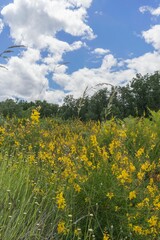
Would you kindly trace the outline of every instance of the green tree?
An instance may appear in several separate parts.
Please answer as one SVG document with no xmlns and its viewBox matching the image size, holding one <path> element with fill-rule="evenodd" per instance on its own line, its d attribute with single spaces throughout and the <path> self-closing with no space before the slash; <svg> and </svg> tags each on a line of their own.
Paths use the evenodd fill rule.
<svg viewBox="0 0 160 240">
<path fill-rule="evenodd" d="M 62 106 L 60 107 L 58 112 L 59 116 L 66 120 L 72 118 L 77 118 L 78 116 L 77 100 L 75 99 L 74 99 L 73 95 L 68 95 L 64 98 L 64 102 Z"/>
<path fill-rule="evenodd" d="M 22 117 L 22 108 L 19 104 L 18 106 L 17 104 L 14 100 L 10 99 L 5 100 L 7 101 L 0 102 L 0 114 L 4 116 L 5 117 L 10 117 L 10 118 L 14 116 L 21 117 Z"/>
</svg>

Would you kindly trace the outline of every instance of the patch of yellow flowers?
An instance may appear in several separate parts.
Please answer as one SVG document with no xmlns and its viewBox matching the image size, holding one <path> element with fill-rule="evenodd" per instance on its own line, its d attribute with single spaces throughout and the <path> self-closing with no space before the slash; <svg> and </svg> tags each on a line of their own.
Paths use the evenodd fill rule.
<svg viewBox="0 0 160 240">
<path fill-rule="evenodd" d="M 57 184 L 57 191 L 53 192 L 53 197 L 56 207 L 65 214 L 69 209 L 69 201 L 66 192 L 73 191 L 72 196 L 83 192 L 83 184 L 88 182 L 90 177 L 99 172 L 101 168 L 106 168 L 106 177 L 108 169 L 110 169 L 110 173 L 115 183 L 112 189 L 108 189 L 103 193 L 105 201 L 110 201 L 114 206 L 114 211 L 117 215 L 122 206 L 118 205 L 116 199 L 119 198 L 119 189 L 122 189 L 127 203 L 126 217 L 129 231 L 133 234 L 135 240 L 137 236 L 146 236 L 146 239 L 156 239 L 160 231 L 160 219 L 159 215 L 160 207 L 159 176 L 160 162 L 159 164 L 160 154 L 158 150 L 155 156 L 154 150 L 158 144 L 160 139 L 156 133 L 158 125 L 152 124 L 148 126 L 146 122 L 142 127 L 142 123 L 137 123 L 136 130 L 132 120 L 127 126 L 127 123 L 121 124 L 116 124 L 114 120 L 109 121 L 103 124 L 91 122 L 85 124 L 79 121 L 68 123 L 60 123 L 53 119 L 45 119 L 45 125 L 41 124 L 40 118 L 39 109 L 34 109 L 29 120 L 23 123 L 23 119 L 18 121 L 18 126 L 12 124 L 4 126 L 0 126 L 0 145 L 1 151 L 12 151 L 17 158 L 19 162 L 23 161 L 29 164 L 43 175 L 47 184 Z M 57 225 L 57 233 L 67 235 L 68 231 L 65 223 L 62 218 Z M 102 233 L 102 239 L 105 240 L 111 239 L 108 233 Z M 43 192 L 43 189 L 34 188 L 35 192 Z M 90 200 L 90 195 L 86 197 Z M 100 190 L 96 189 L 97 193 Z"/>
</svg>

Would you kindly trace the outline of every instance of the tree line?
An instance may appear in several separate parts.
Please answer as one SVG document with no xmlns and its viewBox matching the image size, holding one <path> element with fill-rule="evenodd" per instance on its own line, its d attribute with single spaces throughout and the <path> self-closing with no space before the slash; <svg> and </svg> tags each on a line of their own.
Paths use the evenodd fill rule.
<svg viewBox="0 0 160 240">
<path fill-rule="evenodd" d="M 160 110 L 160 73 L 158 71 L 152 74 L 147 74 L 143 76 L 141 74 L 137 74 L 126 86 L 119 86 L 115 87 L 113 86 L 110 88 L 106 87 L 96 91 L 91 97 L 86 94 L 81 97 L 77 99 L 71 95 L 67 95 L 65 98 L 62 106 L 55 104 L 48 103 L 47 101 L 42 101 L 38 100 L 34 102 L 28 102 L 20 100 L 16 100 L 8 99 L 4 101 L 0 102 L 0 115 L 4 117 L 11 117 L 16 116 L 20 118 L 28 117 L 31 113 L 32 109 L 40 106 L 40 114 L 42 118 L 47 117 L 55 117 L 60 118 L 65 120 L 70 119 L 78 118 L 84 121 L 93 120 L 98 121 L 96 120 L 102 121 L 114 117 L 119 119 L 123 119 L 129 116 L 139 117 L 143 116 L 148 118 L 150 115 L 150 110 L 156 111 Z"/>
</svg>

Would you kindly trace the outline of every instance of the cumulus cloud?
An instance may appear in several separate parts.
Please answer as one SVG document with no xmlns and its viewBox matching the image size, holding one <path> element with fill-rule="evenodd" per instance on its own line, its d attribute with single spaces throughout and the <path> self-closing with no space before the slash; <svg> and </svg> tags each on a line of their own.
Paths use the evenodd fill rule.
<svg viewBox="0 0 160 240">
<path fill-rule="evenodd" d="M 141 6 L 139 9 L 141 13 L 149 12 L 152 14 L 150 15 L 156 16 L 160 16 L 160 7 L 156 8 L 153 8 L 149 6 Z"/>
<path fill-rule="evenodd" d="M 143 36 L 146 42 L 152 44 L 155 49 L 160 50 L 160 25 L 156 25 L 152 26 L 149 30 L 145 31 L 142 32 L 142 36 Z"/>
<path fill-rule="evenodd" d="M 48 47 L 48 42 L 41 40 L 44 38 L 46 38 L 46 36 L 55 37 L 57 32 L 62 30 L 74 36 L 82 36 L 92 40 L 95 36 L 91 28 L 87 25 L 86 21 L 87 15 L 87 8 L 91 5 L 92 0 L 73 0 L 53 0 L 55 1 L 47 0 L 40 0 L 36 1 L 28 0 L 15 0 L 14 2 L 4 7 L 1 12 L 3 16 L 5 21 L 10 27 L 11 31 L 11 35 L 15 40 L 18 43 L 26 44 L 32 47 L 44 48 Z"/>
<path fill-rule="evenodd" d="M 57 104 L 62 105 L 63 101 L 63 100 L 66 95 L 64 92 L 65 91 L 59 90 L 48 90 L 50 91 L 45 91 L 43 95 L 42 96 L 41 100 L 45 100 L 50 103 L 59 103 Z"/>
<path fill-rule="evenodd" d="M 160 26 L 158 23 L 157 25 L 151 26 L 151 28 L 150 29 L 146 31 L 142 31 L 142 36 L 148 44 L 152 44 L 153 46 L 156 50 L 160 50 Z M 143 13 L 148 12 L 152 15 L 157 17 L 160 16 L 160 6 L 156 8 L 153 8 L 149 6 L 143 6 L 139 8 L 140 12 Z"/>
<path fill-rule="evenodd" d="M 69 75 L 64 72 L 59 73 L 55 74 L 54 79 L 57 83 L 58 83 L 67 91 L 75 97 L 80 97 L 85 89 L 87 87 L 91 88 L 96 86 L 97 84 L 102 83 L 109 83 L 113 85 L 117 85 L 122 83 L 123 82 L 128 81 L 134 77 L 136 72 L 134 69 L 131 69 L 127 68 L 123 70 L 118 69 L 113 71 L 114 68 L 118 67 L 119 63 L 119 61 L 111 54 L 107 54 L 103 57 L 100 68 L 90 68 L 92 69 L 86 68 L 87 67 L 78 70 Z M 123 62 L 123 66 L 127 63 Z"/>
<path fill-rule="evenodd" d="M 22 57 L 21 58 L 17 57 L 13 57 L 9 60 L 7 65 L 8 69 L 8 71 L 4 69 L 0 71 L 0 91 L 1 95 L 8 95 L 8 97 L 17 96 L 20 98 L 24 98 L 30 100 L 35 100 L 40 93 L 42 86 L 42 82 L 43 84 L 47 80 L 45 76 L 46 74 L 47 76 L 47 69 L 46 65 L 42 64 L 37 64 L 37 62 L 40 58 L 40 54 L 39 50 L 32 49 L 28 49 L 28 51 L 23 53 Z"/>
<path fill-rule="evenodd" d="M 131 80 L 138 73 L 144 74 L 151 73 L 160 69 L 160 54 L 156 51 L 152 53 L 147 53 L 139 57 L 123 60 L 119 60 L 115 58 L 112 54 L 108 54 L 103 57 L 100 68 L 92 68 L 90 69 L 85 67 L 76 71 L 69 75 L 64 72 L 60 72 L 56 74 L 54 80 L 62 86 L 62 87 L 76 98 L 81 97 L 83 92 L 87 87 L 91 88 L 95 86 L 100 83 L 108 83 L 116 86 L 125 84 Z"/>
<path fill-rule="evenodd" d="M 10 32 L 15 44 L 22 44 L 28 47 L 26 51 L 20 57 L 11 57 L 7 64 L 9 71 L 0 71 L 0 84 L 1 88 L 0 93 L 11 97 L 15 95 L 22 98 L 33 100 L 39 97 L 42 99 L 49 98 L 49 99 L 53 98 L 53 101 L 60 101 L 59 99 L 64 96 L 64 93 L 60 91 L 53 91 L 49 90 L 49 83 L 47 79 L 47 74 L 50 73 L 66 71 L 67 66 L 61 64 L 60 68 L 56 67 L 63 61 L 63 55 L 68 52 L 74 51 L 86 46 L 84 39 L 90 40 L 95 38 L 93 31 L 87 23 L 87 9 L 92 5 L 92 0 L 40 0 L 36 1 L 28 0 L 15 0 L 3 8 L 1 12 L 4 21 L 10 28 Z M 62 41 L 57 38 L 57 32 L 63 31 L 71 35 L 79 38 L 79 40 L 69 44 L 68 42 Z M 3 26 L 2 21 L 0 21 L 0 32 Z M 45 57 L 40 57 L 45 51 Z M 55 98 L 55 92 L 58 97 Z"/>
<path fill-rule="evenodd" d="M 98 56 L 102 56 L 110 52 L 108 49 L 98 48 L 97 48 L 93 50 L 92 53 L 98 55 Z"/>
<path fill-rule="evenodd" d="M 137 73 L 141 73 L 143 76 L 143 74 L 152 73 L 160 69 L 160 56 L 159 52 L 155 51 L 152 53 L 150 52 L 143 55 L 139 57 L 131 59 L 126 60 L 125 63 L 127 64 L 127 68 L 130 69 L 134 70 Z"/>
<path fill-rule="evenodd" d="M 91 28 L 87 25 L 87 10 L 90 6 L 93 0 L 40 0 L 36 1 L 28 0 L 14 0 L 14 2 L 9 4 L 2 9 L 1 13 L 4 19 L 5 23 L 9 25 L 10 29 L 11 36 L 14 40 L 16 44 L 22 44 L 32 48 L 38 49 L 42 51 L 48 51 L 48 55 L 44 60 L 46 64 L 52 62 L 53 69 L 58 62 L 63 60 L 63 55 L 67 52 L 74 51 L 86 45 L 83 40 L 76 41 L 71 44 L 64 41 L 60 41 L 56 36 L 57 32 L 63 31 L 77 37 L 84 38 L 92 39 L 95 37 L 93 32 Z"/>
</svg>

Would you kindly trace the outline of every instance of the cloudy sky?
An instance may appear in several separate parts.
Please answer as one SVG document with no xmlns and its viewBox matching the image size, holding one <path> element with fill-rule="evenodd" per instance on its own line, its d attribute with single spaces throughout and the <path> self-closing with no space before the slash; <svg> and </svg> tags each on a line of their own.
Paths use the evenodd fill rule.
<svg viewBox="0 0 160 240">
<path fill-rule="evenodd" d="M 0 64 L 9 69 L 0 68 L 0 100 L 17 97 L 29 101 L 39 99 L 61 104 L 62 100 L 67 94 L 71 94 L 75 97 L 80 97 L 83 93 L 86 87 L 92 87 L 99 83 L 110 83 L 114 85 L 123 85 L 130 81 L 138 73 L 145 74 L 160 70 L 160 0 L 71 0 L 0 0 L 0 52 L 4 51 L 7 47 L 16 44 L 26 45 L 26 49 L 17 50 L 13 53 L 7 54 L 11 57 L 7 60 L 0 59 Z"/>
</svg>

